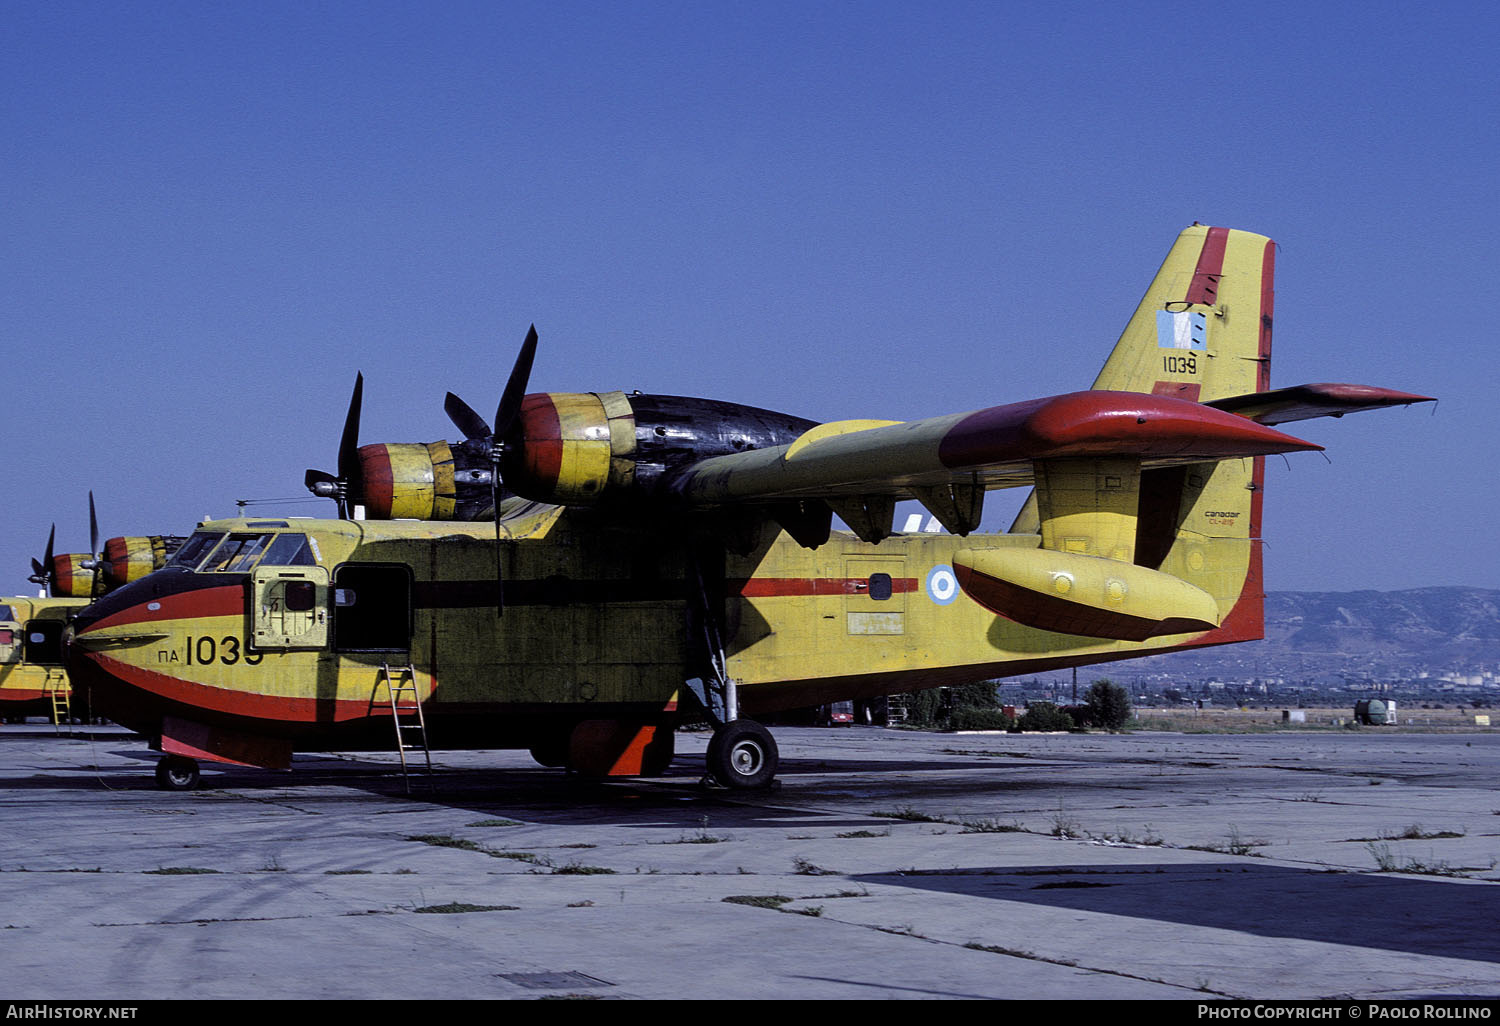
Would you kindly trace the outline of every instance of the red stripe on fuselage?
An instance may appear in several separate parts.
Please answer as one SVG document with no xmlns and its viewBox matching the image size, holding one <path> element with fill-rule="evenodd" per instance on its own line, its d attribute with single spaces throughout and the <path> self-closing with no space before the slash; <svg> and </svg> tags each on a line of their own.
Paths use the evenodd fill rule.
<svg viewBox="0 0 1500 1026">
<path fill-rule="evenodd" d="M 730 582 L 732 588 L 738 586 L 738 594 L 744 597 L 780 597 L 846 595 L 863 595 L 868 593 L 869 577 L 816 579 L 810 578 L 753 578 L 738 582 Z M 911 593 L 917 591 L 918 581 L 914 578 L 900 578 L 892 577 L 892 593 Z"/>
<path fill-rule="evenodd" d="M 89 625 L 79 633 L 85 635 L 93 630 L 139 623 L 209 617 L 243 615 L 245 611 L 245 594 L 243 581 L 237 579 L 234 584 L 156 597 L 129 607 Z"/>
<path fill-rule="evenodd" d="M 105 687 L 123 685 L 141 694 L 125 697 L 124 701 L 139 709 L 142 697 L 149 696 L 209 714 L 232 718 L 237 721 L 251 720 L 297 724 L 350 722 L 389 715 L 389 708 L 378 702 L 277 696 L 239 689 L 222 688 L 201 684 L 164 673 L 129 664 L 99 652 L 84 652 L 81 657 L 93 663 L 97 671 L 115 680 Z"/>
</svg>

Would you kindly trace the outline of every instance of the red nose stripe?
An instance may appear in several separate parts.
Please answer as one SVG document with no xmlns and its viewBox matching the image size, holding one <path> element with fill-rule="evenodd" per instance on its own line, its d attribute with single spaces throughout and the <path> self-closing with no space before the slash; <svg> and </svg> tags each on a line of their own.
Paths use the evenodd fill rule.
<svg viewBox="0 0 1500 1026">
<path fill-rule="evenodd" d="M 159 597 L 127 608 L 91 624 L 80 633 L 84 636 L 92 630 L 142 623 L 204 617 L 243 616 L 245 612 L 245 594 L 243 585 L 237 581 L 236 584 Z"/>
</svg>

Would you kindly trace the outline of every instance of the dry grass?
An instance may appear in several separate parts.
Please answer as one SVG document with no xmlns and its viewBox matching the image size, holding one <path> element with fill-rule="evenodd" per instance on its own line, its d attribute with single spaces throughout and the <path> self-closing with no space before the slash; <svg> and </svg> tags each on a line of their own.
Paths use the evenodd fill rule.
<svg viewBox="0 0 1500 1026">
<path fill-rule="evenodd" d="M 1126 729 L 1222 732 L 1248 732 L 1272 730 L 1300 730 L 1325 731 L 1342 729 L 1353 721 L 1353 701 L 1346 707 L 1319 707 L 1300 710 L 1306 716 L 1303 723 L 1282 722 L 1282 710 L 1292 707 L 1282 706 L 1232 708 L 1142 707 L 1134 710 L 1135 718 Z M 1365 730 L 1414 732 L 1499 729 L 1474 726 L 1474 715 L 1492 711 L 1454 708 L 1426 709 L 1407 705 L 1398 707 L 1399 726 L 1360 727 Z M 1500 713 L 1495 713 L 1495 721 L 1500 725 Z"/>
</svg>

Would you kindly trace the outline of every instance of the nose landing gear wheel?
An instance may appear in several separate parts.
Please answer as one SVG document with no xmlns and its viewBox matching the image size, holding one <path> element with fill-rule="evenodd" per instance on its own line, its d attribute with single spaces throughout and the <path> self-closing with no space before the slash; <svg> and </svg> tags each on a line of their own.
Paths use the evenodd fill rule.
<svg viewBox="0 0 1500 1026">
<path fill-rule="evenodd" d="M 773 737 L 765 727 L 751 720 L 739 719 L 718 727 L 710 740 L 707 755 L 707 767 L 711 776 L 723 786 L 734 789 L 757 789 L 766 787 L 774 777 L 779 765 L 779 753 Z"/>
<path fill-rule="evenodd" d="M 158 786 L 164 790 L 175 791 L 191 790 L 199 786 L 200 776 L 198 764 L 193 760 L 182 756 L 168 755 L 159 760 L 155 770 L 155 775 Z"/>
</svg>

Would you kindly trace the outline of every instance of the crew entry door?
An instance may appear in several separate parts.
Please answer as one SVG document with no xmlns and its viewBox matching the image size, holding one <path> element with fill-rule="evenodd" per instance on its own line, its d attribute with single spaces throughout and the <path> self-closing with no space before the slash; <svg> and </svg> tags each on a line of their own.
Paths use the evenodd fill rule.
<svg viewBox="0 0 1500 1026">
<path fill-rule="evenodd" d="M 344 564 L 336 569 L 333 584 L 334 621 L 333 644 L 337 652 L 401 653 L 403 664 L 410 650 L 413 625 L 412 592 L 412 576 L 409 568 L 401 564 Z"/>
</svg>

